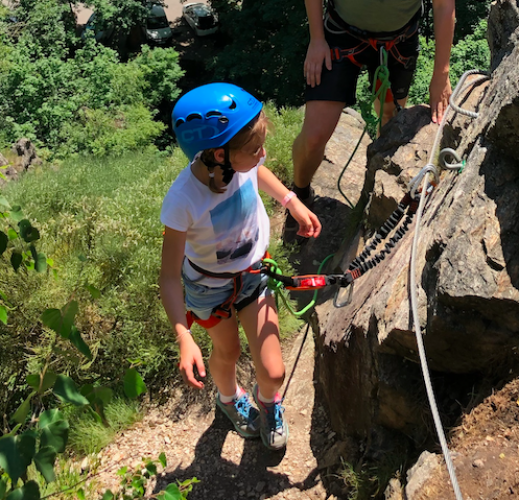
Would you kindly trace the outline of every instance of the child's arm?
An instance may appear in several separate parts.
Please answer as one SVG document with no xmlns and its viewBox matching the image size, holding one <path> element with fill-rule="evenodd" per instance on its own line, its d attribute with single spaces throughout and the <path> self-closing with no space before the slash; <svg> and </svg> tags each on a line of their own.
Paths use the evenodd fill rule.
<svg viewBox="0 0 519 500">
<path fill-rule="evenodd" d="M 321 231 L 321 224 L 317 216 L 312 212 L 294 195 L 285 206 L 290 212 L 290 213 L 299 224 L 299 230 L 297 234 L 307 238 L 312 237 L 318 237 Z M 260 189 L 272 197 L 280 203 L 289 192 L 289 191 L 273 173 L 263 165 L 258 166 L 258 184 Z"/>
<path fill-rule="evenodd" d="M 201 390 L 204 386 L 203 382 L 197 380 L 194 375 L 193 368 L 195 364 L 201 377 L 205 377 L 205 369 L 201 352 L 188 330 L 186 318 L 181 280 L 181 270 L 184 257 L 186 234 L 166 227 L 165 232 L 162 251 L 162 261 L 160 277 L 160 289 L 162 302 L 177 338 L 180 349 L 180 359 L 179 368 L 185 382 L 193 387 Z"/>
</svg>

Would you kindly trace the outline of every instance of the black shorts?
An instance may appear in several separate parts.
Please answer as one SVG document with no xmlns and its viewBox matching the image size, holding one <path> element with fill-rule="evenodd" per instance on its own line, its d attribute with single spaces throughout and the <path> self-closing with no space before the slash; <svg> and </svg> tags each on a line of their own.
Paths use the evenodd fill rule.
<svg viewBox="0 0 519 500">
<path fill-rule="evenodd" d="M 356 103 L 356 90 L 358 77 L 362 68 L 346 58 L 339 61 L 332 59 L 332 69 L 328 70 L 324 64 L 321 75 L 321 83 L 313 88 L 307 84 L 305 97 L 307 101 L 320 100 L 344 102 L 348 107 Z M 406 40 L 397 43 L 395 47 L 402 56 L 408 60 L 405 66 L 388 52 L 388 65 L 391 88 L 394 98 L 399 100 L 407 97 L 416 66 L 416 62 L 420 48 L 418 30 Z M 354 57 L 362 67 L 367 67 L 371 84 L 372 85 L 376 69 L 380 64 L 380 56 L 379 51 L 370 46 Z M 362 43 L 359 39 L 347 33 L 339 34 L 331 33 L 325 29 L 325 35 L 330 49 L 351 49 Z"/>
</svg>

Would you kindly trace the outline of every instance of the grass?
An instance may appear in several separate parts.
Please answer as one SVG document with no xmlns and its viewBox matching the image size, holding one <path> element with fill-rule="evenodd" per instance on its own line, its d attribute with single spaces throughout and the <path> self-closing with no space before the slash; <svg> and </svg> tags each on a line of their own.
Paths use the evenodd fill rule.
<svg viewBox="0 0 519 500">
<path fill-rule="evenodd" d="M 179 376 L 176 367 L 178 352 L 171 335 L 171 328 L 159 299 L 158 280 L 163 229 L 159 217 L 163 198 L 172 182 L 188 161 L 177 147 L 168 155 L 151 150 L 114 157 L 73 157 L 56 165 L 45 164 L 26 174 L 17 182 L 9 183 L 2 193 L 13 204 L 22 205 L 25 215 L 42 233 L 37 248 L 53 259 L 56 276 L 32 273 L 26 276 L 12 271 L 8 262 L 0 260 L 0 286 L 15 306 L 9 317 L 9 337 L 20 340 L 26 348 L 26 360 L 35 372 L 49 354 L 49 335 L 40 325 L 40 315 L 46 308 L 61 308 L 72 298 L 79 301 L 80 310 L 75 323 L 95 354 L 94 362 L 90 363 L 54 359 L 54 367 L 70 374 L 80 383 L 96 378 L 116 386 L 127 366 L 136 363 L 148 386 L 158 388 Z M 291 177 L 291 144 L 301 125 L 303 112 L 293 109 L 276 110 L 269 103 L 266 108 L 275 129 L 267 140 L 268 165 L 286 183 Z M 300 323 L 281 310 L 281 331 L 287 335 L 297 330 Z M 283 272 L 289 273 L 288 260 L 274 241 L 272 250 L 276 259 L 281 259 Z M 211 346 L 208 336 L 201 331 L 195 333 L 206 356 Z M 85 288 L 86 284 L 95 286 L 102 294 L 94 301 Z M 266 201 L 270 214 L 277 208 L 274 202 Z"/>
<path fill-rule="evenodd" d="M 84 481 L 85 475 L 67 459 L 60 457 L 56 462 L 55 468 L 56 480 L 50 483 L 46 483 L 42 475 L 37 472 L 35 466 L 31 465 L 28 469 L 28 479 L 36 481 L 39 487 L 41 497 L 51 496 L 56 500 L 66 500 L 79 498 L 76 493 L 77 489 L 82 488 L 85 494 L 85 498 L 91 499 L 96 497 L 96 486 L 94 481 L 90 481 L 87 485 Z"/>
<path fill-rule="evenodd" d="M 346 500 L 366 500 L 382 498 L 390 480 L 395 477 L 401 479 L 401 471 L 405 470 L 409 455 L 408 450 L 403 447 L 398 447 L 392 451 L 381 455 L 377 460 L 363 462 L 362 460 L 355 465 L 341 458 L 341 465 L 338 472 L 338 476 L 344 486 L 347 495 Z"/>
<path fill-rule="evenodd" d="M 111 403 L 107 405 L 105 412 L 108 423 L 107 426 L 99 422 L 92 417 L 90 413 L 73 413 L 69 414 L 68 419 L 71 426 L 68 445 L 71 451 L 81 456 L 96 453 L 113 441 L 117 434 L 142 419 L 143 415 L 138 403 L 137 402 L 119 398 L 115 398 Z"/>
</svg>

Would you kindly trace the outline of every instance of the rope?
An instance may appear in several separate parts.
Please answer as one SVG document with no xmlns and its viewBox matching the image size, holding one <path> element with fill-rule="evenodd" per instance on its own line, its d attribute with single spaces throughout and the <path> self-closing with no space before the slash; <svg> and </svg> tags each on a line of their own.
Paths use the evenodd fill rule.
<svg viewBox="0 0 519 500">
<path fill-rule="evenodd" d="M 368 103 L 360 103 L 361 115 L 366 124 L 360 137 L 354 149 L 342 170 L 338 178 L 337 185 L 338 190 L 352 210 L 356 208 L 341 188 L 341 180 L 348 167 L 361 144 L 362 140 L 370 125 L 380 128 L 382 121 L 384 105 L 387 91 L 390 87 L 389 70 L 387 65 L 388 61 L 388 54 L 384 47 L 380 48 L 380 64 L 377 68 L 374 76 L 371 96 Z M 371 113 L 371 110 L 378 97 L 380 104 L 380 109 L 379 116 L 375 119 Z M 377 80 L 380 80 L 380 87 L 376 91 L 376 86 Z"/>
<path fill-rule="evenodd" d="M 460 110 L 468 116 L 477 117 L 477 113 L 465 111 L 458 107 L 451 106 L 454 98 L 458 96 L 461 86 L 468 75 L 482 72 L 475 70 L 471 70 L 462 75 L 454 91 L 437 132 L 435 140 L 426 169 L 432 166 L 421 176 L 422 186 L 420 200 L 416 216 L 416 227 L 412 245 L 410 265 L 410 286 L 411 306 L 414 326 L 424 380 L 433 418 L 455 495 L 457 500 L 463 500 L 449 449 L 447 444 L 433 390 L 427 363 L 425 348 L 419 320 L 417 301 L 416 268 L 417 249 L 420 232 L 420 225 L 424 209 L 426 196 L 430 188 L 427 173 L 433 173 L 437 179 L 439 176 L 432 162 L 436 151 L 439 145 L 444 126 L 451 107 L 456 111 Z M 447 154 L 452 154 L 453 150 L 448 150 Z M 416 190 L 416 181 L 412 189 Z"/>
<path fill-rule="evenodd" d="M 310 326 L 310 322 L 308 320 L 306 330 L 297 355 L 292 369 L 288 380 L 283 393 L 281 400 L 282 403 L 285 399 L 288 388 L 292 379 L 303 349 L 309 330 Z"/>
</svg>

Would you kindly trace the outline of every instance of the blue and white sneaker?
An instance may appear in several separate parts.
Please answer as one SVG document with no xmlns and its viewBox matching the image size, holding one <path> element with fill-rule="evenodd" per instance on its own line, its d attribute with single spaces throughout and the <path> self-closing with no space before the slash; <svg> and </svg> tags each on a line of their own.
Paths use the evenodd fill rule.
<svg viewBox="0 0 519 500">
<path fill-rule="evenodd" d="M 280 450 L 286 447 L 289 434 L 288 425 L 284 417 L 284 408 L 281 404 L 281 400 L 278 395 L 273 403 L 268 404 L 260 401 L 258 396 L 259 389 L 256 383 L 253 390 L 253 397 L 259 409 L 260 419 L 260 435 L 263 443 L 269 450 Z"/>
<path fill-rule="evenodd" d="M 231 421 L 233 424 L 237 432 L 244 438 L 254 438 L 259 436 L 260 432 L 260 416 L 258 410 L 252 406 L 248 393 L 244 392 L 239 398 L 235 398 L 231 403 L 222 403 L 218 395 L 217 394 L 216 404 Z"/>
</svg>

